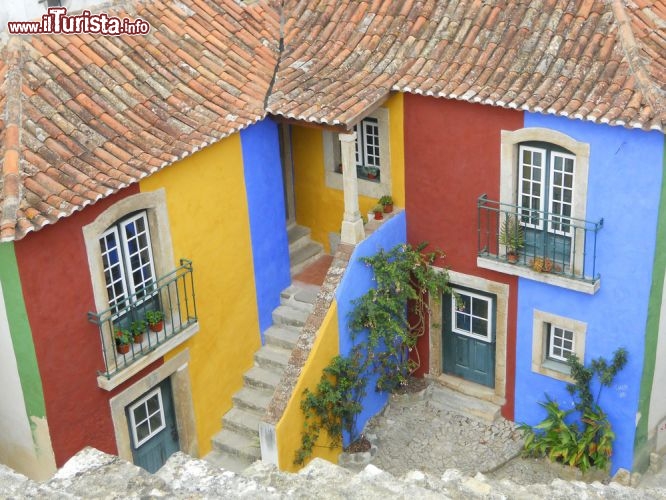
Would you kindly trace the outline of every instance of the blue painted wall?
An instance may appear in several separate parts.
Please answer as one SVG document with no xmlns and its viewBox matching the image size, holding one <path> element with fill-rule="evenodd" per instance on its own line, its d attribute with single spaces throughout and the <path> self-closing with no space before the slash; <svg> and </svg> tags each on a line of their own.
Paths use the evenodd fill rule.
<svg viewBox="0 0 666 500">
<path fill-rule="evenodd" d="M 518 319 L 517 332 L 515 421 L 534 424 L 545 418 L 545 413 L 536 402 L 544 400 L 547 393 L 566 407 L 571 407 L 571 398 L 564 388 L 566 384 L 531 371 L 533 310 L 537 309 L 588 323 L 584 362 L 602 356 L 609 360 L 617 347 L 625 347 L 629 353 L 628 364 L 615 380 L 612 387 L 605 388 L 599 401 L 602 408 L 607 412 L 616 436 L 612 465 L 612 474 L 620 467 L 632 470 L 633 448 L 644 351 L 644 340 L 655 243 L 662 170 L 663 136 L 657 132 L 646 132 L 540 115 L 526 114 L 524 127 L 544 127 L 560 131 L 576 139 L 590 144 L 590 164 L 586 216 L 589 221 L 604 218 L 604 226 L 598 234 L 597 251 L 597 269 L 601 276 L 600 290 L 593 296 L 521 278 L 518 284 Z"/>
<path fill-rule="evenodd" d="M 389 250 L 395 246 L 406 242 L 406 215 L 403 211 L 384 223 L 373 233 L 355 248 L 346 271 L 336 291 L 336 298 L 338 305 L 339 335 L 339 349 L 341 357 L 349 354 L 353 346 L 351 335 L 348 325 L 349 315 L 352 309 L 351 301 L 361 296 L 374 286 L 372 269 L 360 262 L 361 258 L 376 254 L 380 249 Z M 367 421 L 384 407 L 388 397 L 388 393 L 380 393 L 375 391 L 376 377 L 369 380 L 366 392 L 366 396 L 362 404 L 363 409 L 357 420 L 357 432 L 361 432 Z M 344 446 L 349 445 L 349 437 L 345 433 L 344 440 Z"/>
<path fill-rule="evenodd" d="M 271 313 L 279 304 L 281 291 L 291 283 L 282 172 L 277 124 L 266 119 L 241 131 L 241 139 L 253 256 L 254 271 L 260 327 L 263 341 L 263 333 L 272 323 Z M 233 217 L 241 214 L 229 214 Z M 233 240 L 228 243 L 233 246 Z"/>
</svg>

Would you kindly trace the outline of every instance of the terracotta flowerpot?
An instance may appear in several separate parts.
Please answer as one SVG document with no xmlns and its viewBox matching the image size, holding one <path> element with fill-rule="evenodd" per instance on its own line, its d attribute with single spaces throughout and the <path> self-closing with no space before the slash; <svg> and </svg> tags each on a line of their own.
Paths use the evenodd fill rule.
<svg viewBox="0 0 666 500">
<path fill-rule="evenodd" d="M 118 353 L 121 354 L 125 354 L 129 353 L 130 347 L 130 345 L 128 344 L 116 344 L 116 348 Z"/>
<path fill-rule="evenodd" d="M 149 324 L 149 327 L 151 331 L 156 333 L 161 331 L 163 328 L 163 320 L 157 323 L 153 324 Z"/>
<path fill-rule="evenodd" d="M 391 213 L 393 210 L 393 204 L 387 204 L 383 206 L 384 208 L 384 213 Z"/>
<path fill-rule="evenodd" d="M 139 333 L 141 334 L 134 335 L 133 338 L 133 342 L 139 344 L 140 344 L 143 342 L 144 338 L 144 333 Z"/>
<path fill-rule="evenodd" d="M 514 263 L 518 262 L 519 258 L 519 254 L 514 252 L 508 252 L 506 255 L 507 261 L 510 263 Z"/>
<path fill-rule="evenodd" d="M 383 213 L 381 212 L 374 212 L 374 219 L 377 220 L 382 220 L 383 218 Z"/>
</svg>

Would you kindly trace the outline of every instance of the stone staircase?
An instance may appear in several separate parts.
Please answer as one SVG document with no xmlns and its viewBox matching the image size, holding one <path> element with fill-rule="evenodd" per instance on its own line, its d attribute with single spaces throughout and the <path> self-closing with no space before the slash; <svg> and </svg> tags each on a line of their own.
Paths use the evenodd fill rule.
<svg viewBox="0 0 666 500">
<path fill-rule="evenodd" d="M 431 384 L 428 388 L 429 404 L 434 407 L 443 410 L 458 413 L 478 419 L 490 423 L 495 422 L 500 416 L 500 406 L 492 402 L 458 392 L 450 388 L 436 384 Z"/>
<path fill-rule="evenodd" d="M 310 264 L 315 261 L 324 254 L 323 247 L 320 243 L 312 241 L 310 237 L 311 231 L 309 228 L 295 224 L 291 224 L 287 229 L 288 235 L 290 261 L 291 263 L 291 276 L 297 274 Z"/>
<path fill-rule="evenodd" d="M 233 407 L 222 418 L 223 429 L 212 439 L 213 449 L 205 458 L 213 464 L 235 472 L 240 472 L 255 461 L 261 459 L 259 435 L 259 424 L 265 413 L 298 339 L 300 331 L 313 307 L 319 288 L 313 285 L 298 284 L 290 286 L 281 293 L 281 304 L 273 312 L 273 325 L 264 332 L 265 343 L 255 354 L 255 365 L 244 374 L 244 386 L 233 397 Z"/>
</svg>

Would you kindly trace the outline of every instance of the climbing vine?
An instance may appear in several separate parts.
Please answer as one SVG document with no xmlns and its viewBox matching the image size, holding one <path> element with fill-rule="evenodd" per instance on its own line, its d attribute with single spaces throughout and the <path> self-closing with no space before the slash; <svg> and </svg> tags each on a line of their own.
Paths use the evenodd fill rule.
<svg viewBox="0 0 666 500">
<path fill-rule="evenodd" d="M 547 401 L 539 404 L 547 410 L 547 418 L 534 427 L 524 424 L 519 425 L 525 437 L 523 452 L 525 456 L 546 456 L 552 461 L 558 461 L 585 471 L 592 466 L 603 470 L 607 467 L 612 451 L 612 444 L 615 438 L 606 414 L 598 404 L 599 398 L 603 387 L 610 387 L 617 373 L 623 369 L 627 361 L 627 351 L 623 348 L 617 348 L 610 363 L 602 357 L 592 360 L 589 367 L 584 366 L 575 355 L 567 359 L 575 384 L 567 384 L 567 390 L 574 399 L 574 408 L 570 410 L 562 410 L 558 403 L 546 396 Z M 592 393 L 591 384 L 595 376 L 600 383 L 595 399 Z M 569 423 L 572 415 L 575 411 L 580 412 L 580 424 L 576 422 Z"/>
<path fill-rule="evenodd" d="M 392 391 L 406 383 L 408 376 L 421 365 L 415 348 L 418 338 L 424 334 L 428 317 L 431 311 L 429 296 L 438 304 L 443 293 L 450 293 L 448 272 L 444 270 L 437 271 L 431 265 L 445 254 L 438 250 L 423 254 L 427 243 L 422 243 L 415 248 L 407 244 L 397 246 L 388 251 L 380 250 L 376 255 L 362 258 L 362 262 L 373 269 L 376 286 L 354 301 L 349 320 L 349 326 L 355 340 L 363 333 L 367 332 L 365 340 L 357 344 L 357 348 L 367 352 L 367 362 L 378 377 L 376 389 L 380 391 Z"/>
<path fill-rule="evenodd" d="M 315 391 L 304 390 L 301 405 L 305 418 L 301 447 L 296 453 L 295 464 L 302 464 L 309 457 L 322 429 L 326 431 L 333 447 L 342 443 L 342 430 L 348 432 L 352 441 L 356 439 L 356 419 L 361 410 L 369 375 L 376 375 L 377 381 L 375 389 L 379 391 L 392 391 L 406 383 L 409 375 L 419 367 L 418 353 L 415 349 L 418 338 L 423 335 L 431 309 L 429 296 L 438 304 L 443 293 L 450 293 L 448 272 L 444 270 L 435 271 L 432 266 L 437 259 L 444 256 L 441 251 L 423 252 L 428 244 L 422 243 L 415 248 L 407 244 L 399 245 L 388 251 L 380 250 L 376 255 L 362 258 L 361 262 L 372 268 L 376 286 L 354 301 L 348 324 L 355 344 L 348 357 L 335 356 L 323 371 L 322 377 Z"/>
</svg>

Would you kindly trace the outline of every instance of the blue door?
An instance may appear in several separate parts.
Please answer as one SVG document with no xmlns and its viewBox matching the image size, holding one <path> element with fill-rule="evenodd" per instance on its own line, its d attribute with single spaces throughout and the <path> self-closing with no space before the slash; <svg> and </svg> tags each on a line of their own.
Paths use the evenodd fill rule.
<svg viewBox="0 0 666 500">
<path fill-rule="evenodd" d="M 169 456 L 180 449 L 170 379 L 168 378 L 140 397 L 126 408 L 132 448 L 134 463 L 152 473 L 156 472 L 165 463 Z"/>
<path fill-rule="evenodd" d="M 442 348 L 443 372 L 492 388 L 495 384 L 495 296 L 462 288 L 454 288 L 457 297 L 445 296 L 442 302 L 443 312 L 443 330 Z"/>
</svg>

